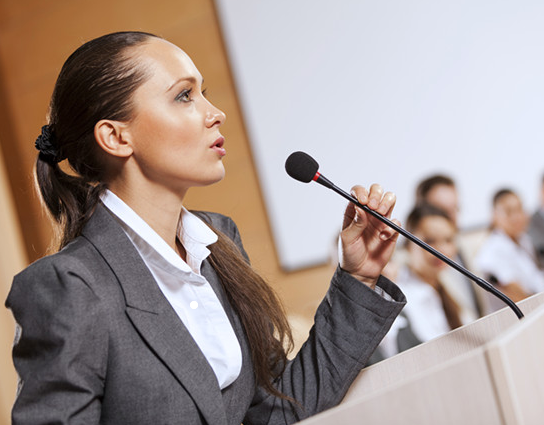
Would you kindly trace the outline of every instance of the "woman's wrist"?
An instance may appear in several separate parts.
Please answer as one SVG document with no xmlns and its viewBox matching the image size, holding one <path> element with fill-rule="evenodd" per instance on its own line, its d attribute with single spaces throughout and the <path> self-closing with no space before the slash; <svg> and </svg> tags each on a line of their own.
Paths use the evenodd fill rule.
<svg viewBox="0 0 544 425">
<path fill-rule="evenodd" d="M 362 275 L 356 274 L 358 273 L 353 273 L 345 269 L 340 266 L 340 269 L 346 273 L 350 274 L 355 279 L 369 287 L 369 288 L 374 289 L 379 279 L 379 276 L 374 278 Z"/>
</svg>

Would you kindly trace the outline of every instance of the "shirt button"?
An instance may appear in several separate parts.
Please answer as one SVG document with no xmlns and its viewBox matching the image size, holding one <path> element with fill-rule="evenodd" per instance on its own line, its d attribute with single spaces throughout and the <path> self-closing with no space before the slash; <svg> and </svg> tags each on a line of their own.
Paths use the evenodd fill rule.
<svg viewBox="0 0 544 425">
<path fill-rule="evenodd" d="M 198 307 L 199 306 L 197 301 L 191 301 L 190 304 L 190 308 L 193 309 L 197 309 Z"/>
</svg>

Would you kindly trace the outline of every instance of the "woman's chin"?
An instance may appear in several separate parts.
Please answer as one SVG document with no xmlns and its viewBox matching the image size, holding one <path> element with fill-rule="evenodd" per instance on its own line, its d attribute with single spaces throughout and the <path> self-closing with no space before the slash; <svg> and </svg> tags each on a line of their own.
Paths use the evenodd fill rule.
<svg viewBox="0 0 544 425">
<path fill-rule="evenodd" d="M 214 184 L 219 182 L 223 180 L 226 174 L 226 172 L 224 167 L 222 163 L 221 162 L 221 166 L 217 173 L 217 175 L 211 180 L 210 184 Z"/>
<path fill-rule="evenodd" d="M 224 167 L 223 169 L 212 175 L 211 175 L 197 183 L 195 186 L 208 186 L 221 182 L 224 178 L 226 173 L 225 172 Z"/>
</svg>

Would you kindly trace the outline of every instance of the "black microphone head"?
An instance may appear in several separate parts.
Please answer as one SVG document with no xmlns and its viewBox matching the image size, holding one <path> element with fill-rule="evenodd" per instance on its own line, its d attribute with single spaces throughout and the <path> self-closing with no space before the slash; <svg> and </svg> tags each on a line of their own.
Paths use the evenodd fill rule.
<svg viewBox="0 0 544 425">
<path fill-rule="evenodd" d="M 312 157 L 305 153 L 300 151 L 292 153 L 287 159 L 285 164 L 285 168 L 288 175 L 297 180 L 306 183 L 311 182 L 314 178 L 319 169 L 319 165 Z"/>
</svg>

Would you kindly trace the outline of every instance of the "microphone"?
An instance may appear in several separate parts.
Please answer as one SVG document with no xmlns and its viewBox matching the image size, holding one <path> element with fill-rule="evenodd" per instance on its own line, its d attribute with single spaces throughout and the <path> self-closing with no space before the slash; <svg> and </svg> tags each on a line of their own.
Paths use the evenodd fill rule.
<svg viewBox="0 0 544 425">
<path fill-rule="evenodd" d="M 334 191 L 405 237 L 412 242 L 419 246 L 444 262 L 471 280 L 484 289 L 500 299 L 511 308 L 519 319 L 525 317 L 518 306 L 508 297 L 491 284 L 468 270 L 409 232 L 375 211 L 360 203 L 355 197 L 336 186 L 328 179 L 319 173 L 319 164 L 309 155 L 304 152 L 298 151 L 291 154 L 286 160 L 285 167 L 287 174 L 294 179 L 304 183 L 308 183 L 314 181 Z"/>
</svg>

